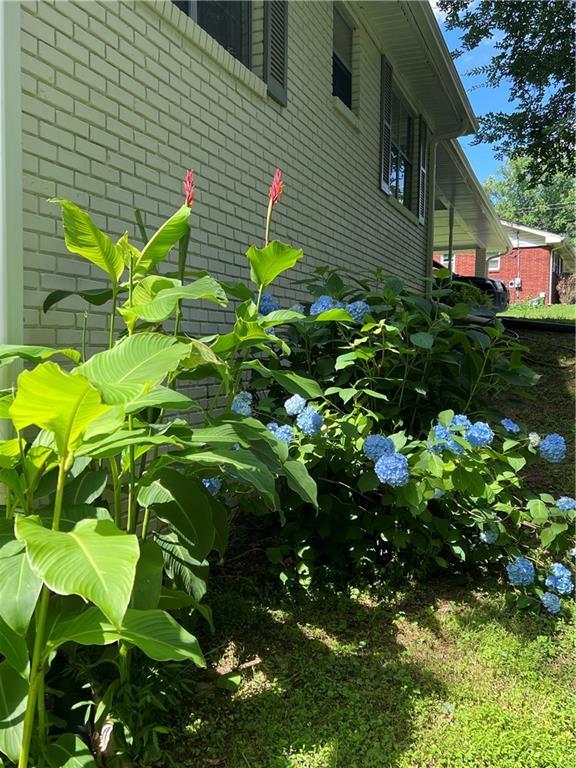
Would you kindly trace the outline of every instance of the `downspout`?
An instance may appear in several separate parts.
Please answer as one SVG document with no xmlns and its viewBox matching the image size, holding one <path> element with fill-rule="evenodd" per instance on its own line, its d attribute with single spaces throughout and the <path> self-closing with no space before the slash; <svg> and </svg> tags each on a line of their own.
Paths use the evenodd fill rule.
<svg viewBox="0 0 576 768">
<path fill-rule="evenodd" d="M 453 240 L 454 218 L 454 206 L 450 203 L 449 214 L 449 222 L 448 245 L 448 267 L 452 275 L 454 273 L 453 264 Z"/>
<path fill-rule="evenodd" d="M 22 183 L 22 133 L 21 124 L 20 3 L 0 0 L 0 344 L 13 343 L 22 343 L 23 335 L 23 216 Z M 0 389 L 9 388 L 13 382 L 15 371 L 14 366 L 0 367 Z"/>
<path fill-rule="evenodd" d="M 550 252 L 549 261 L 549 274 L 548 297 L 548 305 L 552 305 L 552 292 L 553 274 L 553 270 L 554 256 L 554 252 L 561 249 L 556 249 L 552 248 Z"/>
</svg>

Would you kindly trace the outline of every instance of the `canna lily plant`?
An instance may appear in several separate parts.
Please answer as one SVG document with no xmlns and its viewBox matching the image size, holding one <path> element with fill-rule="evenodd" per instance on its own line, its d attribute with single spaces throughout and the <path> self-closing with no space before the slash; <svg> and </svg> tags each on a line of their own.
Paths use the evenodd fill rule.
<svg viewBox="0 0 576 768">
<path fill-rule="evenodd" d="M 108 288 L 78 292 L 91 305 L 111 304 L 108 347 L 87 359 L 78 350 L 19 345 L 0 346 L 0 365 L 9 365 L 19 359 L 29 366 L 15 380 L 13 389 L 0 393 L 0 417 L 12 434 L 0 443 L 0 480 L 4 493 L 4 515 L 0 522 L 0 754 L 19 767 L 61 766 L 63 757 L 82 756 L 81 766 L 96 766 L 102 742 L 97 737 L 114 713 L 114 693 L 129 682 L 134 649 L 157 661 L 181 661 L 206 666 L 198 640 L 170 614 L 183 609 L 208 615 L 203 602 L 211 552 L 223 556 L 227 545 L 230 505 L 247 503 L 280 512 L 279 482 L 284 483 L 306 503 L 316 505 L 316 486 L 302 462 L 289 456 L 288 447 L 256 419 L 234 411 L 244 374 L 256 369 L 291 393 L 307 397 L 322 397 L 318 384 L 275 364 L 290 347 L 270 329 L 305 319 L 301 313 L 282 309 L 263 316 L 259 311 L 264 289 L 302 258 L 302 251 L 268 238 L 272 208 L 277 204 L 283 187 L 279 170 L 270 189 L 264 248 L 253 246 L 247 251 L 252 287 L 222 284 L 205 272 L 187 272 L 187 251 L 196 185 L 191 171 L 184 180 L 184 204 L 148 239 L 141 216 L 137 215 L 144 246 L 137 248 L 126 233 L 115 242 L 95 225 L 89 214 L 68 200 L 53 200 L 61 208 L 66 249 L 98 267 L 108 279 Z M 118 677 L 91 710 L 93 737 L 90 748 L 74 733 L 56 733 L 52 714 L 46 704 L 46 676 L 63 647 L 72 644 L 115 648 Z M 226 307 L 229 295 L 240 298 L 233 327 L 225 334 L 195 339 L 183 330 L 183 304 L 193 300 Z M 205 408 L 180 389 L 216 383 L 216 392 Z M 173 249 L 178 247 L 178 272 L 159 272 Z M 58 290 L 44 301 L 45 312 L 72 294 Z"/>
</svg>

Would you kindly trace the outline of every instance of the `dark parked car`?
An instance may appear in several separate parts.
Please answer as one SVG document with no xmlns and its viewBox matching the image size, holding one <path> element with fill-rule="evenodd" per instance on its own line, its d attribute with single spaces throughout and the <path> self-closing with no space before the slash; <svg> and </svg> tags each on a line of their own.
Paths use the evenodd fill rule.
<svg viewBox="0 0 576 768">
<path fill-rule="evenodd" d="M 465 276 L 454 273 L 452 277 L 454 281 L 473 285 L 491 298 L 493 311 L 497 313 L 504 311 L 509 308 L 509 292 L 507 286 L 503 281 L 486 277 L 470 276 Z M 434 261 L 434 269 L 445 269 L 441 263 Z"/>
</svg>

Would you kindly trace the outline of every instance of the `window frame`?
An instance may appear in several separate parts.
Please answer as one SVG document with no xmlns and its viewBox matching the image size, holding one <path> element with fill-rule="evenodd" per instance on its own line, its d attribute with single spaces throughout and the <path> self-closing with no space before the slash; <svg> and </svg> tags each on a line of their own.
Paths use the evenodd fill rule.
<svg viewBox="0 0 576 768">
<path fill-rule="evenodd" d="M 239 57 L 233 53 L 207 30 L 200 22 L 198 18 L 198 2 L 206 2 L 209 0 L 172 0 L 172 3 L 183 13 L 194 21 L 201 28 L 219 45 L 236 60 L 242 64 L 250 71 L 252 67 L 252 50 L 253 46 L 252 41 L 252 0 L 236 0 L 233 4 L 240 7 L 240 12 L 244 15 L 242 20 L 245 24 L 245 28 L 242 31 L 242 50 Z"/>
<path fill-rule="evenodd" d="M 332 95 L 340 100 L 348 110 L 353 111 L 353 98 L 354 76 L 353 66 L 354 50 L 354 36 L 355 28 L 353 23 L 343 11 L 334 2 L 332 18 L 333 24 L 332 47 Z M 346 64 L 336 50 L 334 44 L 335 19 L 337 15 L 350 33 L 350 67 Z M 336 92 L 335 85 L 335 75 L 338 69 L 348 76 L 346 84 L 346 90 L 349 101 L 344 99 L 341 94 Z"/>
<path fill-rule="evenodd" d="M 501 269 L 501 257 L 493 257 L 495 258 L 488 259 L 487 272 L 499 272 Z M 498 266 L 491 266 L 495 264 Z"/>
</svg>

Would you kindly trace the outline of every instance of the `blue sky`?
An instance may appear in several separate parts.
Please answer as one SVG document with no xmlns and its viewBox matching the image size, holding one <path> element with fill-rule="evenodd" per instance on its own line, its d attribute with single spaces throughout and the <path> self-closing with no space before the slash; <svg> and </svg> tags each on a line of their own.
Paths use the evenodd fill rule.
<svg viewBox="0 0 576 768">
<path fill-rule="evenodd" d="M 482 76 L 469 77 L 466 73 L 473 68 L 488 63 L 494 53 L 494 40 L 485 39 L 475 50 L 463 54 L 455 60 L 456 67 L 461 77 L 473 108 L 476 115 L 482 115 L 490 111 L 499 111 L 508 112 L 512 111 L 512 106 L 508 101 L 508 87 L 504 83 L 497 88 L 480 87 L 483 81 Z M 502 165 L 502 161 L 496 159 L 491 145 L 485 143 L 473 146 L 471 137 L 465 137 L 460 141 L 479 180 L 483 182 Z M 437 19 L 441 27 L 450 52 L 458 48 L 460 43 L 460 30 L 447 31 L 443 25 L 441 16 L 435 10 Z"/>
</svg>

